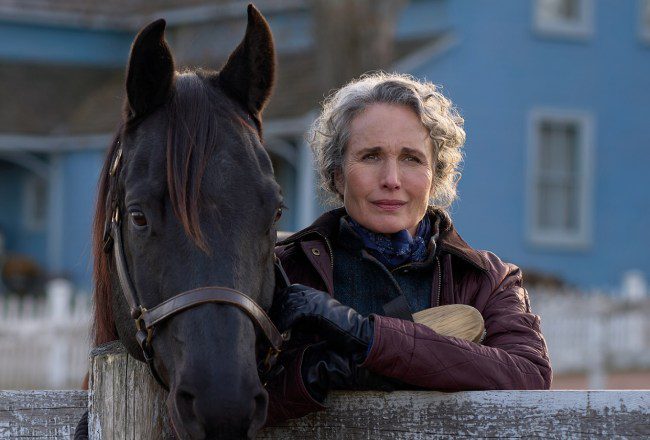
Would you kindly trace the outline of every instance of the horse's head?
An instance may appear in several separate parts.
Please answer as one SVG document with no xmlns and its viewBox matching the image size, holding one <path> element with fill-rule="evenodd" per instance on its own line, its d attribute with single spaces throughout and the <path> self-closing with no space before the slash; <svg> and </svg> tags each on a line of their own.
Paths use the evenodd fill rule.
<svg viewBox="0 0 650 440">
<path fill-rule="evenodd" d="M 124 121 L 104 165 L 95 223 L 96 333 L 97 344 L 118 335 L 133 356 L 143 361 L 143 350 L 136 339 L 136 320 L 142 310 L 129 303 L 125 285 L 131 284 L 136 304 L 149 310 L 183 292 L 210 286 L 221 286 L 244 292 L 264 310 L 271 306 L 274 284 L 273 250 L 276 234 L 275 223 L 281 211 L 282 200 L 269 157 L 261 142 L 261 112 L 271 92 L 274 72 L 274 49 L 269 27 L 259 12 L 249 5 L 246 35 L 221 71 L 174 71 L 173 58 L 164 39 L 165 21 L 159 20 L 142 29 L 133 43 L 127 73 Z M 169 389 L 168 408 L 174 427 L 181 438 L 240 438 L 253 436 L 265 421 L 268 399 L 257 370 L 264 335 L 243 308 L 208 300 L 193 303 L 141 333 L 150 339 L 144 342 L 152 355 L 153 369 Z M 120 257 L 102 250 L 104 246 L 122 251 L 126 281 L 118 277 Z"/>
</svg>

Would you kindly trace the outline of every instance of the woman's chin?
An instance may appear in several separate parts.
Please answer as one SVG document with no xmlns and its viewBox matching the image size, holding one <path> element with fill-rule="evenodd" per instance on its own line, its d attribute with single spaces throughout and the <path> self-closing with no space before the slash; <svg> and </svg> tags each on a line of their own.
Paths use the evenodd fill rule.
<svg viewBox="0 0 650 440">
<path fill-rule="evenodd" d="M 412 225 L 408 225 L 404 222 L 400 222 L 390 221 L 390 219 L 382 218 L 383 219 L 378 219 L 367 224 L 359 223 L 366 228 L 371 231 L 377 233 L 388 235 L 396 233 L 405 229 L 407 229 Z"/>
</svg>

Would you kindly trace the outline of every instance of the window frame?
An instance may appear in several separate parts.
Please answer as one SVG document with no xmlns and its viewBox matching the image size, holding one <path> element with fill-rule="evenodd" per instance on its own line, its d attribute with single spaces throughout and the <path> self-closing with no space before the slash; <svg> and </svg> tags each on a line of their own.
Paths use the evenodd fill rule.
<svg viewBox="0 0 650 440">
<path fill-rule="evenodd" d="M 556 37 L 575 40 L 586 40 L 592 37 L 594 33 L 594 4 L 593 0 L 579 0 L 580 19 L 575 22 L 560 20 L 550 20 L 542 16 L 542 0 L 535 0 L 534 4 L 533 25 L 535 31 L 538 35 L 548 37 Z"/>
<path fill-rule="evenodd" d="M 592 244 L 592 186 L 594 170 L 594 118 L 589 112 L 576 110 L 545 108 L 537 108 L 530 111 L 528 125 L 528 153 L 526 195 L 527 206 L 526 213 L 526 219 L 527 242 L 536 247 L 540 247 L 573 250 L 588 249 Z M 540 204 L 538 188 L 541 140 L 541 125 L 548 122 L 565 124 L 572 123 L 576 125 L 578 132 L 578 164 L 579 168 L 577 181 L 578 215 L 576 231 L 543 229 L 539 224 L 539 216 Z"/>
<path fill-rule="evenodd" d="M 639 0 L 638 4 L 639 36 L 642 41 L 650 46 L 650 0 Z M 645 19 L 646 9 L 649 16 L 649 20 L 647 22 Z"/>
</svg>

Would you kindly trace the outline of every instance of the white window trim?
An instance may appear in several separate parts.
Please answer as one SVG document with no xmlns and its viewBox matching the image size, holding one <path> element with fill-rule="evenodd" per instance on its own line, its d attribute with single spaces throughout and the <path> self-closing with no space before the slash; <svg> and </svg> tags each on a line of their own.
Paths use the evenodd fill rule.
<svg viewBox="0 0 650 440">
<path fill-rule="evenodd" d="M 36 218 L 34 214 L 36 200 L 36 186 L 43 182 L 41 177 L 33 175 L 25 177 L 23 184 L 23 213 L 24 225 L 27 230 L 31 232 L 44 232 L 47 219 L 47 214 L 41 219 Z M 48 203 L 46 199 L 43 203 Z M 47 211 L 47 206 L 45 208 Z"/>
<path fill-rule="evenodd" d="M 594 119 L 589 112 L 562 109 L 546 108 L 537 108 L 530 111 L 528 123 L 528 149 L 526 197 L 527 204 L 526 219 L 527 241 L 534 246 L 570 250 L 583 250 L 589 248 L 592 244 L 592 186 L 594 170 Z M 579 161 L 580 166 L 579 195 L 579 208 L 578 231 L 574 233 L 556 232 L 551 232 L 540 229 L 537 224 L 539 205 L 537 197 L 537 166 L 539 159 L 540 141 L 539 126 L 543 122 L 577 123 L 580 128 Z"/>
<path fill-rule="evenodd" d="M 642 41 L 647 44 L 650 44 L 650 23 L 646 22 L 644 18 L 645 10 L 646 7 L 650 7 L 650 0 L 639 0 L 638 5 L 639 29 L 639 36 Z"/>
<path fill-rule="evenodd" d="M 594 5 L 593 0 L 580 0 L 580 16 L 583 18 L 577 22 L 568 22 L 560 20 L 552 20 L 544 19 L 541 12 L 541 7 L 540 0 L 535 0 L 534 5 L 534 13 L 533 26 L 536 33 L 542 36 L 566 38 L 576 40 L 586 40 L 592 37 L 594 33 Z"/>
</svg>

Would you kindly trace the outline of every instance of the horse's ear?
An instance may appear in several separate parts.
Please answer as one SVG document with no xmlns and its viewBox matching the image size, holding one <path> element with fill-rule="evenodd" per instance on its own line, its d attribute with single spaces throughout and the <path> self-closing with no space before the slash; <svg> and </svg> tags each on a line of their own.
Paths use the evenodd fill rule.
<svg viewBox="0 0 650 440">
<path fill-rule="evenodd" d="M 275 53 L 273 39 L 268 23 L 262 15 L 253 5 L 248 4 L 248 20 L 246 33 L 242 41 L 229 58 L 218 77 L 219 83 L 252 113 L 258 116 L 264 107 L 271 93 L 274 81 L 275 69 Z"/>
<path fill-rule="evenodd" d="M 127 71 L 126 85 L 129 116 L 133 117 L 144 115 L 164 103 L 169 94 L 172 83 L 174 71 L 174 64 L 172 56 L 164 37 L 164 32 L 166 24 L 165 20 L 160 19 L 153 22 L 141 30 L 136 37 L 132 46 Z"/>
</svg>

